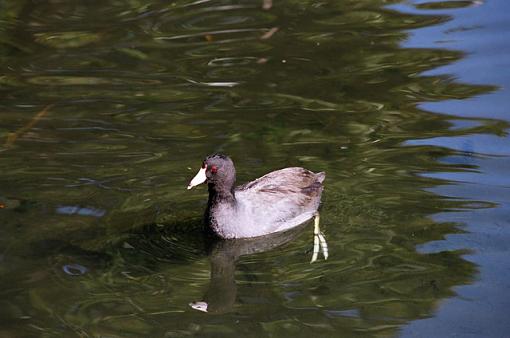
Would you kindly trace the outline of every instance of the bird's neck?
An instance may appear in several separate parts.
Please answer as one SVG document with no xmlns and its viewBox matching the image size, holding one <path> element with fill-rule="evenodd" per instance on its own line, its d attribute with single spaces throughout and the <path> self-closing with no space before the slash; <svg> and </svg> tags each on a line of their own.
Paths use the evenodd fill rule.
<svg viewBox="0 0 510 338">
<path fill-rule="evenodd" d="M 209 206 L 219 204 L 217 203 L 222 203 L 235 204 L 236 201 L 235 196 L 234 186 L 233 185 L 229 188 L 220 188 L 214 184 L 208 184 L 209 198 L 208 202 Z"/>
<path fill-rule="evenodd" d="M 205 223 L 213 232 L 217 232 L 218 220 L 214 216 L 214 212 L 220 208 L 226 208 L 232 211 L 236 209 L 236 202 L 234 190 L 233 185 L 231 189 L 219 189 L 213 184 L 209 184 L 208 187 L 209 193 L 208 204 L 204 215 L 204 219 Z"/>
</svg>

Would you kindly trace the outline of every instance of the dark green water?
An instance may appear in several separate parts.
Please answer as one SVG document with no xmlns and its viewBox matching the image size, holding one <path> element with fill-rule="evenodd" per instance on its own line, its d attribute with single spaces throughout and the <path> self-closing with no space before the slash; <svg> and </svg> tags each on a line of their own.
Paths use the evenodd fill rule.
<svg viewBox="0 0 510 338">
<path fill-rule="evenodd" d="M 504 337 L 509 333 L 510 243 L 510 168 L 509 109 L 510 63 L 508 3 L 504 1 L 393 1 L 389 0 L 299 1 L 33 1 L 0 2 L 0 337 L 15 337 L 350 337 L 435 336 Z M 327 173 L 320 220 L 330 247 L 330 259 L 309 264 L 313 242 L 311 225 L 265 240 L 215 244 L 202 237 L 200 223 L 206 199 L 205 187 L 190 191 L 184 189 L 205 156 L 213 152 L 227 152 L 235 161 L 240 184 L 277 168 L 296 165 Z M 209 303 L 209 314 L 193 310 L 188 303 L 203 300 Z"/>
</svg>

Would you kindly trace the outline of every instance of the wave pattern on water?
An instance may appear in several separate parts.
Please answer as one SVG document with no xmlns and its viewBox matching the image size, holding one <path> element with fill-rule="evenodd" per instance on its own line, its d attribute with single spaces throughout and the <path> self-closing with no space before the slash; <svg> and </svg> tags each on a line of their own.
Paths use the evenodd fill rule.
<svg viewBox="0 0 510 338">
<path fill-rule="evenodd" d="M 0 77 L 2 121 L 0 128 L 0 211 L 3 221 L 0 233 L 0 271 L 5 277 L 1 284 L 4 296 L 0 302 L 1 332 L 7 335 L 151 336 L 180 337 L 187 335 L 254 336 L 295 334 L 301 336 L 393 336 L 408 322 L 432 316 L 443 299 L 455 296 L 454 288 L 475 282 L 477 267 L 464 258 L 466 246 L 449 247 L 443 239 L 463 235 L 459 219 L 436 216 L 466 210 L 491 210 L 502 202 L 485 195 L 461 199 L 452 190 L 464 183 L 474 184 L 482 171 L 498 173 L 498 180 L 483 179 L 488 191 L 500 193 L 496 185 L 504 176 L 499 159 L 508 156 L 502 136 L 508 128 L 508 120 L 433 111 L 426 105 L 468 101 L 499 90 L 494 84 L 473 84 L 439 70 L 466 59 L 468 53 L 438 44 L 424 48 L 404 44 L 419 31 L 443 26 L 453 19 L 452 11 L 484 5 L 479 1 L 423 1 L 404 12 L 399 1 L 367 0 L 327 2 L 297 1 L 178 1 L 169 3 L 152 1 L 80 2 L 11 2 L 0 6 L 0 59 L 7 69 Z M 205 204 L 205 192 L 187 193 L 185 186 L 204 156 L 215 151 L 230 153 L 236 163 L 240 183 L 277 168 L 297 165 L 328 173 L 321 217 L 331 253 L 329 260 L 309 265 L 313 241 L 311 228 L 261 241 L 213 242 L 202 235 L 200 222 Z M 190 302 L 205 301 L 212 316 L 192 310 Z"/>
</svg>

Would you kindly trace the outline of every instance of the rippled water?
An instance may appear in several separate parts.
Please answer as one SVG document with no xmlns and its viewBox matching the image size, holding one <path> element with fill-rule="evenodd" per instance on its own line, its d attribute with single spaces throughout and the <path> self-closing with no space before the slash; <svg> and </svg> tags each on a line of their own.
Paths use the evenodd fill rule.
<svg viewBox="0 0 510 338">
<path fill-rule="evenodd" d="M 286 336 L 357 337 L 402 335 L 416 337 L 447 336 L 504 337 L 510 328 L 505 315 L 510 307 L 509 220 L 509 87 L 508 4 L 504 1 L 387 1 L 383 0 L 331 1 L 184 1 L 166 2 L 136 1 L 15 1 L 0 3 L 0 111 L 0 337 L 83 337 Z M 241 183 L 274 169 L 297 165 L 328 173 L 320 218 L 330 247 L 330 259 L 309 264 L 313 242 L 311 225 L 269 238 L 234 242 L 213 242 L 203 237 L 200 222 L 206 199 L 205 189 L 188 192 L 185 187 L 206 155 L 217 151 L 232 155 Z M 209 313 L 193 310 L 189 303 L 205 301 Z"/>
</svg>

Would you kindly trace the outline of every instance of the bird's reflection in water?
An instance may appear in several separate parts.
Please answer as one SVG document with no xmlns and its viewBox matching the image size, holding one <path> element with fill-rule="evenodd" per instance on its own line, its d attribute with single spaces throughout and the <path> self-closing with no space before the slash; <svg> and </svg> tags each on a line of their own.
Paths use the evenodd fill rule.
<svg viewBox="0 0 510 338">
<path fill-rule="evenodd" d="M 236 263 L 240 257 L 270 251 L 287 243 L 298 237 L 304 231 L 308 228 L 309 222 L 287 231 L 254 238 L 231 240 L 217 240 L 212 242 L 210 250 L 210 262 L 211 266 L 210 281 L 208 288 L 202 300 L 189 303 L 192 308 L 199 311 L 218 314 L 229 312 L 233 308 L 236 299 L 237 289 L 235 278 Z M 318 254 L 314 246 L 314 257 Z M 327 259 L 327 250 L 323 254 Z M 324 236 L 321 232 L 321 235 L 325 242 Z M 318 235 L 314 234 L 314 240 Z"/>
</svg>

